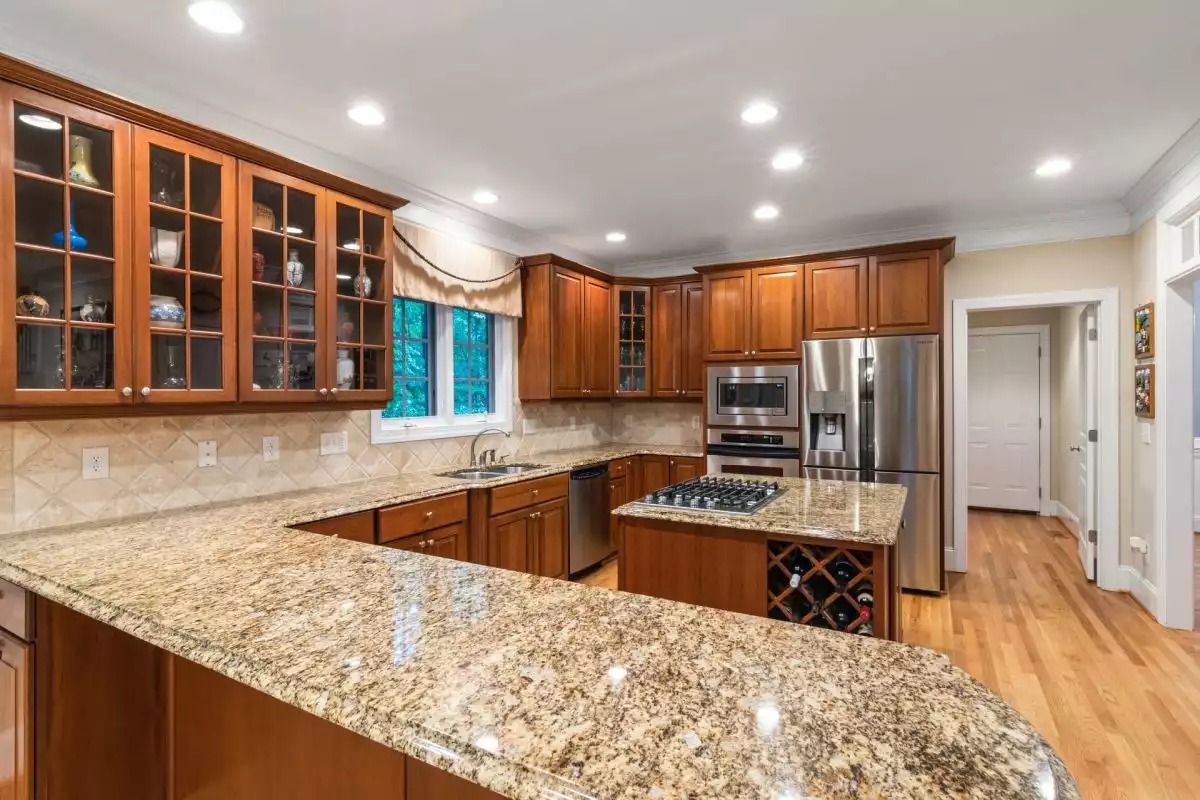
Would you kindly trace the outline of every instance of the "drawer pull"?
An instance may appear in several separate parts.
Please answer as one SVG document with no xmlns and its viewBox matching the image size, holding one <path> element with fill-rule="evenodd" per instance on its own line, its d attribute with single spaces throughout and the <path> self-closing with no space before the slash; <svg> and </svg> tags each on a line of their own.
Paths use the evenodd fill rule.
<svg viewBox="0 0 1200 800">
<path fill-rule="evenodd" d="M 430 510 L 431 511 L 427 511 L 425 515 L 426 519 L 431 519 L 434 515 L 434 511 Z"/>
<path fill-rule="evenodd" d="M 531 489 L 532 496 L 536 496 L 535 497 L 539 494 L 539 490 L 537 489 L 533 489 L 532 491 Z"/>
</svg>

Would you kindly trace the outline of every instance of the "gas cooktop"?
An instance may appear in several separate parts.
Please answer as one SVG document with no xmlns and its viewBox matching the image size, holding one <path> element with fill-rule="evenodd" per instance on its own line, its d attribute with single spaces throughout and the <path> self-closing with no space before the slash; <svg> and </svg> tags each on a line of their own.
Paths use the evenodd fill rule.
<svg viewBox="0 0 1200 800">
<path fill-rule="evenodd" d="M 672 507 L 692 510 L 736 514 L 752 514 L 767 505 L 785 491 L 778 483 L 742 478 L 707 476 L 692 479 L 660 489 L 635 502 L 634 505 L 661 508 Z"/>
</svg>

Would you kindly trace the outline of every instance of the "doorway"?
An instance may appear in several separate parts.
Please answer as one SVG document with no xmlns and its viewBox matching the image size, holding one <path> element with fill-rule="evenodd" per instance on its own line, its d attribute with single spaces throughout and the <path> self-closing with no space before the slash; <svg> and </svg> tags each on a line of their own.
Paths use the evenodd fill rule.
<svg viewBox="0 0 1200 800">
<path fill-rule="evenodd" d="M 1026 400 L 1022 411 L 996 410 L 994 419 L 1024 429 L 1000 441 L 1017 454 L 998 473 L 1019 486 L 1013 493 L 1022 503 L 998 506 L 1058 516 L 1076 539 L 1080 571 L 1102 588 L 1115 591 L 1126 586 L 1119 565 L 1118 400 L 1119 360 L 1118 289 L 1112 288 L 954 300 L 952 307 L 952 353 L 954 374 L 971 376 L 971 338 L 989 327 L 1013 327 L 1013 316 L 1026 315 L 1015 324 L 1050 324 L 1047 314 L 1056 321 L 1056 330 L 1063 338 L 1058 349 L 1061 362 L 1052 379 L 1043 382 L 1040 363 L 1028 361 L 1032 340 L 997 343 L 1000 353 L 1024 359 L 1024 368 L 1008 370 L 1031 387 L 1034 379 L 1028 364 L 1037 364 L 1040 427 L 1036 459 L 1028 446 L 1033 406 Z M 950 511 L 953 539 L 947 550 L 947 569 L 966 572 L 968 540 L 967 509 L 971 503 L 972 426 L 981 419 L 970 401 L 970 380 L 958 380 L 952 387 L 953 488 Z M 1035 463 L 1042 496 L 1036 507 L 1029 496 L 1030 476 L 1016 476 L 1018 469 L 1032 470 Z M 1043 383 L 1050 385 L 1051 403 L 1060 413 L 1047 413 L 1040 399 Z M 1043 356 L 1054 346 L 1055 334 L 1050 332 Z M 1043 435 L 1049 440 L 1047 458 L 1040 443 Z M 974 437 L 977 451 L 981 438 L 978 431 Z M 1010 399 L 1015 393 L 999 386 Z M 1010 322 L 995 324 L 1002 315 Z M 981 405 L 994 404 L 991 395 Z M 1090 410 L 1084 398 L 1092 399 Z"/>
</svg>

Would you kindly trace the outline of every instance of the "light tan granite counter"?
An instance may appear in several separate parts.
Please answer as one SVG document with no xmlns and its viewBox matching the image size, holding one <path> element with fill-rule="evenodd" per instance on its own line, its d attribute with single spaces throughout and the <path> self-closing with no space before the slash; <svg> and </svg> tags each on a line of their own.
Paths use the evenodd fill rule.
<svg viewBox="0 0 1200 800">
<path fill-rule="evenodd" d="M 767 534 L 797 535 L 864 544 L 891 546 L 896 544 L 907 492 L 906 487 L 895 484 L 855 483 L 830 480 L 813 480 L 801 478 L 771 478 L 785 490 L 770 503 L 753 514 L 744 515 L 714 512 L 671 506 L 645 506 L 630 503 L 615 509 L 613 515 L 757 531 Z M 751 480 L 765 480 L 754 476 L 744 476 Z"/>
<path fill-rule="evenodd" d="M 48 598 L 356 732 L 515 799 L 748 798 L 1077 798 L 1077 789 L 1056 754 L 1022 717 L 995 695 L 932 651 L 294 531 L 287 525 L 461 488 L 430 475 L 405 478 L 202 509 L 0 537 L 0 575 Z M 559 463 L 590 463 L 650 450 L 626 447 L 562 456 Z"/>
</svg>

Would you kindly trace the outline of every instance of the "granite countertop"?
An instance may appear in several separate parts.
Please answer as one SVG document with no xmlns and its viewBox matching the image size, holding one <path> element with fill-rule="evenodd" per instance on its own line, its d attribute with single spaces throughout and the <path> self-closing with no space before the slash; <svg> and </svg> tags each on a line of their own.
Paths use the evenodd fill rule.
<svg viewBox="0 0 1200 800">
<path fill-rule="evenodd" d="M 0 577 L 335 723 L 516 800 L 671 798 L 989 798 L 1078 798 L 1077 788 L 1056 754 L 1023 718 L 992 692 L 930 650 L 517 573 L 297 531 L 285 525 L 462 488 L 431 476 L 412 476 L 360 485 L 89 525 L 0 536 Z M 651 450 L 635 446 L 538 457 L 563 468 Z"/>
<path fill-rule="evenodd" d="M 864 544 L 891 546 L 896 544 L 907 492 L 906 486 L 893 484 L 857 483 L 799 478 L 771 478 L 778 481 L 785 491 L 773 501 L 755 513 L 747 515 L 712 512 L 673 507 L 656 507 L 627 504 L 613 511 L 618 516 L 741 529 L 779 535 L 797 535 Z"/>
</svg>

